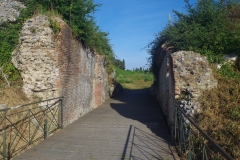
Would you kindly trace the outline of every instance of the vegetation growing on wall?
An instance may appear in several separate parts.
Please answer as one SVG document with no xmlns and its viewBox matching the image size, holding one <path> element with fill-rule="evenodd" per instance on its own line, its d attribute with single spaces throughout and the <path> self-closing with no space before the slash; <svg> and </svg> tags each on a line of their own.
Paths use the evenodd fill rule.
<svg viewBox="0 0 240 160">
<path fill-rule="evenodd" d="M 19 18 L 14 22 L 7 22 L 0 25 L 0 66 L 5 74 L 7 75 L 9 81 L 15 81 L 20 79 L 20 76 L 16 68 L 12 65 L 11 60 L 11 56 L 12 52 L 17 46 L 19 42 L 19 34 L 21 29 L 24 22 L 34 14 L 40 12 L 54 11 L 61 15 L 65 21 L 69 24 L 72 29 L 74 35 L 78 40 L 82 42 L 84 46 L 89 48 L 101 54 L 106 55 L 109 63 L 113 60 L 114 54 L 108 39 L 108 33 L 101 31 L 95 22 L 93 16 L 93 12 L 101 5 L 94 4 L 92 0 L 30 0 L 18 0 L 23 2 L 26 7 L 27 8 L 22 10 Z M 54 32 L 58 32 L 59 29 L 53 20 L 50 22 L 52 29 L 53 27 Z M 3 81 L 3 77 L 0 73 L 0 80 Z"/>
<path fill-rule="evenodd" d="M 93 50 L 97 51 L 99 54 L 103 54 L 107 56 L 108 60 L 112 60 L 114 56 L 113 51 L 109 42 L 108 35 L 108 33 L 101 31 L 94 21 L 93 13 L 95 12 L 100 5 L 98 4 L 94 4 L 93 0 L 39 0 L 35 0 L 37 4 L 39 4 L 42 8 L 40 9 L 47 10 L 54 10 L 58 12 L 63 17 L 64 21 L 68 23 L 72 29 L 74 36 L 86 46 Z M 24 0 L 25 2 L 29 0 Z"/>
<path fill-rule="evenodd" d="M 29 2 L 27 5 L 27 9 L 22 10 L 21 15 L 17 20 L 17 21 L 11 23 L 9 22 L 2 23 L 0 26 L 0 40 L 1 38 L 0 45 L 0 66 L 5 74 L 8 76 L 8 80 L 10 81 L 14 81 L 18 80 L 20 76 L 16 68 L 12 65 L 11 60 L 11 56 L 12 52 L 17 46 L 19 42 L 19 33 L 25 20 L 31 16 L 34 12 L 36 8 L 33 2 Z M 0 74 L 0 81 L 3 77 L 4 76 Z"/>
<path fill-rule="evenodd" d="M 177 11 L 173 11 L 176 16 L 176 20 L 170 23 L 159 33 L 154 41 L 149 45 L 150 49 L 151 58 L 149 59 L 153 62 L 156 54 L 156 50 L 164 44 L 168 46 L 173 46 L 175 50 L 190 50 L 207 56 L 210 62 L 222 62 L 222 55 L 227 54 L 234 52 L 240 55 L 240 7 L 236 0 L 198 0 L 197 5 L 191 5 L 188 0 L 185 0 L 186 4 L 186 14 Z M 153 71 L 155 71 L 155 67 L 153 63 L 152 68 Z"/>
</svg>

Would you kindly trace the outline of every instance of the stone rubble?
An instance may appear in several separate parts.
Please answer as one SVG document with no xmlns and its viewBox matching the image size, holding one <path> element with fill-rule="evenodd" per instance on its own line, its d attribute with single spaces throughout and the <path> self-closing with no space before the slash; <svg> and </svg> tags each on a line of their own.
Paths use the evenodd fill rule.
<svg viewBox="0 0 240 160">
<path fill-rule="evenodd" d="M 190 117 L 194 117 L 194 114 L 202 112 L 201 111 L 201 105 L 196 101 L 192 101 L 188 99 L 189 100 L 181 100 L 179 105 L 180 107 L 184 112 L 185 114 L 186 112 L 186 115 Z"/>
<path fill-rule="evenodd" d="M 11 22 L 16 21 L 16 18 L 19 17 L 20 13 L 20 10 L 26 7 L 20 2 L 12 0 L 1 0 L 0 5 L 0 24 L 2 24 L 4 22 L 9 21 Z"/>
</svg>

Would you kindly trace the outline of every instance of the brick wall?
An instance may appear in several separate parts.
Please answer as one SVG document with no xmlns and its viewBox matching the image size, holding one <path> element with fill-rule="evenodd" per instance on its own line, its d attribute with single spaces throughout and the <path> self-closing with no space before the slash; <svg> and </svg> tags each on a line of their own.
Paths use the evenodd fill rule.
<svg viewBox="0 0 240 160">
<path fill-rule="evenodd" d="M 76 120 L 83 115 L 102 104 L 108 98 L 111 93 L 109 93 L 110 89 L 108 82 L 107 64 L 106 57 L 102 55 L 99 55 L 83 47 L 81 43 L 73 37 L 71 29 L 65 22 L 58 18 L 54 18 L 59 23 L 61 30 L 59 34 L 55 35 L 49 25 L 49 18 L 42 15 L 37 15 L 25 22 L 21 32 L 19 47 L 14 50 L 12 61 L 13 63 L 19 71 L 23 79 L 23 90 L 28 97 L 37 97 L 44 100 L 55 97 L 64 96 L 63 103 L 63 124 L 66 126 Z M 35 28 L 35 32 L 30 31 L 31 28 Z"/>
<path fill-rule="evenodd" d="M 83 115 L 87 113 L 101 104 L 108 98 L 108 75 L 106 71 L 106 61 L 104 56 L 98 55 L 83 47 L 81 43 L 73 38 L 70 27 L 64 22 L 60 22 L 61 27 L 61 31 L 57 39 L 56 45 L 58 56 L 58 60 L 59 76 L 58 80 L 59 88 L 59 95 L 64 96 L 63 105 L 63 122 L 64 126 L 69 124 L 76 120 Z"/>
</svg>

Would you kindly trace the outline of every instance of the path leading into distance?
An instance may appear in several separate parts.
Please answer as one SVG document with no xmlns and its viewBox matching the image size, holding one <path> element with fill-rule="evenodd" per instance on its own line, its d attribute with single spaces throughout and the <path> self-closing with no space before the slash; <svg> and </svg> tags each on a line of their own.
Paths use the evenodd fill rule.
<svg viewBox="0 0 240 160">
<path fill-rule="evenodd" d="M 162 115 L 160 108 L 147 92 L 149 91 L 145 89 L 143 90 L 126 90 L 114 99 L 111 99 L 78 120 L 33 147 L 13 160 L 157 160 L 163 159 L 166 160 L 178 159 L 170 144 L 170 135 Z"/>
</svg>

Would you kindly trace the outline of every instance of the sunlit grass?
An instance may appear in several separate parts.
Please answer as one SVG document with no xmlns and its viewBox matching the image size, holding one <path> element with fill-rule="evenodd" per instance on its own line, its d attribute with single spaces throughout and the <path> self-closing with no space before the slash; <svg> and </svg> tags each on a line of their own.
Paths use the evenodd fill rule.
<svg viewBox="0 0 240 160">
<path fill-rule="evenodd" d="M 144 71 L 134 71 L 126 70 L 116 69 L 117 74 L 117 78 L 116 78 L 118 82 L 122 84 L 125 89 L 138 89 L 149 88 L 153 83 L 154 79 L 152 73 Z"/>
</svg>

